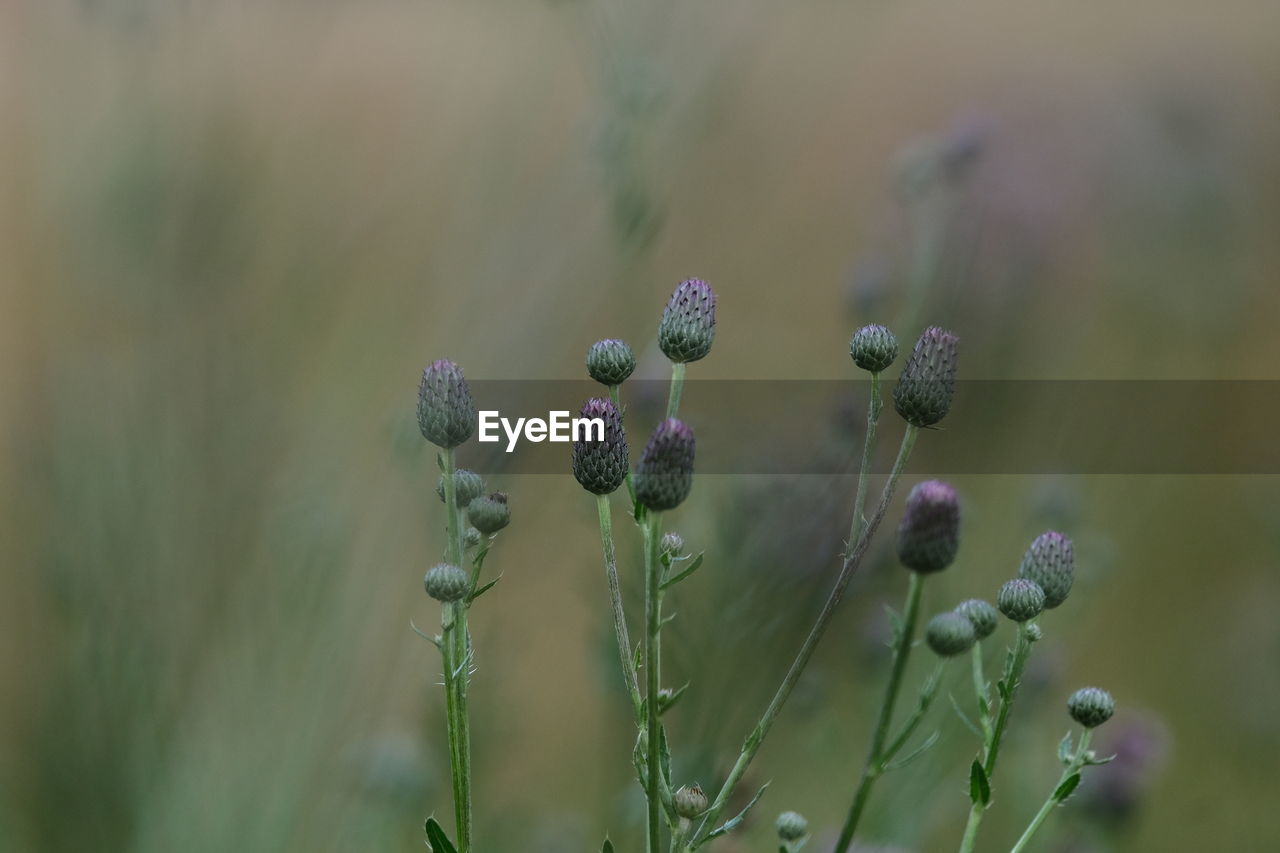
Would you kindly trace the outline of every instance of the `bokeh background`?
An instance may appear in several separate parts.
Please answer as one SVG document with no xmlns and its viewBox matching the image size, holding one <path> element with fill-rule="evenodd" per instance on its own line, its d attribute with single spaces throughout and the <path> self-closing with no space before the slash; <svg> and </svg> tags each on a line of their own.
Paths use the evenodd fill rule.
<svg viewBox="0 0 1280 853">
<path fill-rule="evenodd" d="M 0 7 L 0 760 L 0 850 L 17 851 L 419 850 L 425 814 L 449 815 L 438 654 L 409 629 L 439 620 L 420 579 L 444 546 L 433 456 L 413 427 L 416 376 L 429 359 L 454 357 L 473 379 L 578 379 L 591 341 L 620 335 L 644 352 L 641 376 L 665 375 L 651 341 L 665 296 L 681 277 L 705 276 L 721 295 L 716 349 L 690 375 L 718 379 L 854 379 L 845 346 L 857 324 L 886 321 L 908 340 L 925 321 L 954 327 L 964 339 L 963 376 L 984 379 L 1280 379 L 1280 6 L 1243 0 L 1054 6 L 1028 3 L 511 0 L 475 4 L 422 0 L 15 0 Z M 1089 779 L 1042 840 L 1045 851 L 1280 850 L 1280 619 L 1280 484 L 1271 476 L 1077 475 L 956 477 L 965 502 L 965 546 L 958 564 L 929 586 L 926 611 L 996 590 L 1035 533 L 1054 526 L 1074 536 L 1082 575 L 1071 602 L 1050 615 L 980 847 L 1005 850 L 1056 778 L 1054 748 L 1067 727 L 1062 700 L 1082 683 L 1108 686 L 1123 710 L 1101 735 L 1123 759 Z M 474 699 L 481 843 L 489 851 L 597 850 L 605 832 L 635 851 L 642 803 L 628 773 L 631 739 L 615 673 L 591 502 L 569 477 L 493 471 L 489 482 L 510 492 L 515 519 L 489 559 L 504 581 L 477 606 Z M 833 573 L 852 498 L 850 477 L 705 476 L 672 521 L 708 562 L 678 594 L 670 671 L 693 685 L 671 722 L 679 776 L 714 785 L 782 672 Z M 852 792 L 886 662 L 883 603 L 899 601 L 906 581 L 881 544 L 748 780 L 774 781 L 754 820 L 723 851 L 767 850 L 778 810 L 804 811 L 823 849 Z M 934 717 L 944 737 L 925 760 L 883 780 L 865 825 L 865 841 L 904 850 L 953 850 L 959 838 L 972 737 L 944 707 Z M 1196 428 L 1204 444 L 1230 443 L 1255 413 L 1227 408 L 1188 424 L 1150 423 L 1151 432 Z M 861 400 L 852 384 L 847 417 L 815 412 L 814 445 L 857 446 Z M 625 573 L 636 566 L 634 532 L 619 525 Z"/>
</svg>

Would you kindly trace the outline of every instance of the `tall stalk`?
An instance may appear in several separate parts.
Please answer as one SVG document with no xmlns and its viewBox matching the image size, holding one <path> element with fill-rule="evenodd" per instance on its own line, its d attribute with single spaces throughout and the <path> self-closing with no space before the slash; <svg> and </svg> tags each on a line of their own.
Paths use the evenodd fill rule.
<svg viewBox="0 0 1280 853">
<path fill-rule="evenodd" d="M 865 523 L 864 512 L 870 474 L 871 459 L 880 415 L 883 406 L 880 381 L 880 372 L 871 372 L 871 393 L 868 407 L 867 420 L 861 463 L 856 491 L 855 504 L 846 551 L 846 556 L 852 551 L 862 533 Z"/>
<path fill-rule="evenodd" d="M 441 646 L 445 672 L 447 723 L 456 824 L 459 853 L 468 853 L 471 847 L 472 825 L 471 773 L 469 721 L 467 692 L 470 666 L 470 645 L 467 619 L 469 602 L 465 599 L 444 605 L 443 636 Z M 454 478 L 456 465 L 454 448 L 444 448 L 442 452 L 444 464 L 443 478 L 447 518 L 448 560 L 452 565 L 461 566 L 463 562 L 462 528 Z"/>
<path fill-rule="evenodd" d="M 618 651 L 624 680 L 631 700 L 634 717 L 638 724 L 641 719 L 642 699 L 633 665 L 632 649 L 625 616 L 616 560 L 616 553 L 612 530 L 611 509 L 607 495 L 597 495 L 597 504 L 607 583 Z"/>
<path fill-rule="evenodd" d="M 1088 752 L 1093 730 L 1086 728 L 1082 734 L 1076 750 L 1069 758 L 1063 771 L 1052 792 L 1009 853 L 1022 853 L 1031 839 L 1055 807 L 1061 804 L 1074 789 L 1078 783 L 1080 770 L 1090 762 Z"/>
<path fill-rule="evenodd" d="M 647 828 L 647 850 L 651 853 L 660 853 L 661 800 L 661 749 L 658 698 L 660 679 L 660 632 L 662 624 L 661 613 L 661 564 L 658 555 L 662 513 L 651 512 L 645 520 L 644 543 L 646 624 L 643 647 L 643 655 L 646 678 L 645 712 Z"/>
</svg>

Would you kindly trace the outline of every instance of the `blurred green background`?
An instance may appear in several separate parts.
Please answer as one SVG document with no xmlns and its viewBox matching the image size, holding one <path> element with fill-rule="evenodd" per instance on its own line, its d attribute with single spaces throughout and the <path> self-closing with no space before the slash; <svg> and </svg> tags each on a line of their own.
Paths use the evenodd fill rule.
<svg viewBox="0 0 1280 853">
<path fill-rule="evenodd" d="M 997 0 L 951 3 L 551 0 L 473 4 L 400 0 L 19 0 L 0 6 L 0 525 L 0 848 L 7 851 L 419 850 L 424 815 L 449 813 L 438 654 L 408 628 L 438 623 L 420 580 L 443 546 L 434 459 L 412 423 L 417 375 L 429 359 L 454 357 L 473 379 L 579 379 L 586 346 L 601 336 L 649 342 L 671 286 L 693 274 L 719 291 L 719 335 L 695 378 L 852 378 L 846 339 L 858 324 L 887 321 L 906 339 L 925 321 L 958 329 L 966 379 L 1280 379 L 1280 5 L 1240 1 L 1051 6 Z M 1280 484 L 1271 476 L 957 477 L 967 514 L 960 562 L 928 589 L 927 611 L 996 590 L 1035 533 L 1056 526 L 1075 537 L 1082 578 L 1071 601 L 1051 617 L 979 848 L 1005 850 L 1052 784 L 1065 696 L 1086 682 L 1109 687 L 1124 712 L 1110 725 L 1128 772 L 1083 790 L 1043 839 L 1043 850 L 1280 850 L 1280 619 Z M 628 773 L 630 734 L 619 698 L 591 503 L 569 476 L 496 476 L 515 511 L 488 564 L 506 575 L 473 616 L 479 666 L 473 685 L 481 842 L 486 850 L 593 851 L 606 831 L 635 851 L 641 801 Z M 694 684 L 672 723 L 680 777 L 718 782 L 824 595 L 852 503 L 850 478 L 703 477 L 673 521 L 708 563 L 677 596 L 671 671 Z M 723 851 L 768 850 L 773 814 L 803 810 L 823 847 L 853 791 L 886 661 L 881 603 L 900 599 L 905 579 L 881 548 L 748 779 L 774 782 L 755 819 Z M 942 709 L 943 746 L 880 785 L 863 835 L 908 850 L 954 850 L 967 806 L 963 779 L 973 738 Z M 1202 441 L 1227 443 L 1250 413 L 1220 412 Z M 634 571 L 637 540 L 621 523 L 624 572 Z M 640 374 L 658 379 L 665 368 L 650 344 Z"/>
</svg>

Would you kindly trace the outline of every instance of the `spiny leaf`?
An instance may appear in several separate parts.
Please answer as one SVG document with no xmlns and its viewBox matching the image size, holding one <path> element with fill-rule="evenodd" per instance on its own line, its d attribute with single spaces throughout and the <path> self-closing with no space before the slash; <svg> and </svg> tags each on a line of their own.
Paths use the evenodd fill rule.
<svg viewBox="0 0 1280 853">
<path fill-rule="evenodd" d="M 457 853 L 456 849 L 434 817 L 427 819 L 425 823 L 425 832 L 433 853 Z"/>
<path fill-rule="evenodd" d="M 708 834 L 699 844 L 705 843 L 715 838 L 728 833 L 742 823 L 748 813 L 756 804 L 764 794 L 770 783 L 766 782 L 755 795 L 742 811 L 738 813 L 735 817 L 727 821 L 719 827 Z"/>
<path fill-rule="evenodd" d="M 601 853 L 615 853 L 614 847 L 609 839 L 606 839 L 603 844 Z"/>
<path fill-rule="evenodd" d="M 1067 799 L 1077 787 L 1081 780 L 1081 774 L 1077 772 L 1066 778 L 1057 788 L 1053 793 L 1052 797 L 1056 802 L 1061 803 Z"/>
<path fill-rule="evenodd" d="M 469 601 L 473 602 L 486 592 L 496 585 L 502 577 L 501 574 L 499 577 L 480 587 L 470 596 Z"/>
<path fill-rule="evenodd" d="M 980 761 L 975 759 L 971 765 L 970 782 L 970 798 L 973 803 L 987 806 L 990 801 L 990 787 L 987 775 Z"/>
</svg>

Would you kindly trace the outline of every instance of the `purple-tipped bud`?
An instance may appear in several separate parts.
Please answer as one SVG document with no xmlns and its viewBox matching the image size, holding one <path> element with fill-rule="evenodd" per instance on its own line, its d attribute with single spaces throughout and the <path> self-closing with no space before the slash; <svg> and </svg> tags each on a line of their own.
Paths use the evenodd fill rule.
<svg viewBox="0 0 1280 853">
<path fill-rule="evenodd" d="M 643 452 L 635 473 L 634 483 L 638 502 L 652 511 L 664 511 L 673 509 L 685 500 L 691 490 L 695 449 L 695 440 L 692 430 L 678 419 L 668 418 L 658 425 Z"/>
<path fill-rule="evenodd" d="M 850 354 L 856 366 L 874 374 L 882 372 L 889 367 L 898 355 L 898 341 L 890 330 L 884 326 L 873 324 L 862 327 L 855 332 L 850 342 Z"/>
<path fill-rule="evenodd" d="M 953 562 L 959 547 L 959 506 L 956 492 L 950 484 L 940 481 L 932 480 L 919 483 L 911 491 L 907 499 L 905 514 L 898 530 L 897 550 L 900 562 L 909 569 L 921 573 L 930 573 L 943 570 Z"/>
<path fill-rule="evenodd" d="M 442 448 L 449 449 L 459 446 L 470 438 L 475 428 L 476 412 L 469 387 L 458 365 L 450 360 L 437 360 L 425 369 L 420 386 L 417 415 L 421 432 L 428 441 Z"/>
<path fill-rule="evenodd" d="M 985 639 L 995 631 L 998 625 L 998 612 L 993 605 L 983 599 L 969 599 L 956 606 L 955 611 L 969 619 L 973 626 L 978 640 Z"/>
<path fill-rule="evenodd" d="M 1049 530 L 1037 537 L 1030 545 L 1022 560 L 1018 576 L 1035 581 L 1042 589 L 1045 595 L 1045 608 L 1055 608 L 1066 600 L 1072 588 L 1074 579 L 1074 556 L 1072 541 L 1063 534 Z"/>
<path fill-rule="evenodd" d="M 952 657 L 966 652 L 973 646 L 977 639 L 973 623 L 965 616 L 956 612 L 946 612 L 934 616 L 927 625 L 925 633 L 926 642 L 935 653 L 941 657 Z"/>
<path fill-rule="evenodd" d="M 672 362 L 685 363 L 700 360 L 709 353 L 714 339 L 715 325 L 716 297 L 710 285 L 699 279 L 690 279 L 681 283 L 675 290 L 664 311 L 659 328 L 659 342 L 661 350 Z"/>
<path fill-rule="evenodd" d="M 583 419 L 601 420 L 604 424 L 603 435 L 599 440 L 592 428 L 585 429 L 585 438 L 573 442 L 572 453 L 572 470 L 575 477 L 585 490 L 597 495 L 606 495 L 612 493 L 624 482 L 629 469 L 629 453 L 620 413 L 610 399 L 592 398 L 585 403 L 579 416 Z"/>
<path fill-rule="evenodd" d="M 1116 709 L 1113 697 L 1105 690 L 1095 687 L 1087 687 L 1076 691 L 1068 700 L 1068 711 L 1073 720 L 1087 728 L 1095 728 L 1110 719 Z"/>
<path fill-rule="evenodd" d="M 467 507 L 468 520 L 482 535 L 491 535 L 506 527 L 510 521 L 510 510 L 506 493 L 496 492 L 489 495 L 475 498 Z"/>
<path fill-rule="evenodd" d="M 1044 609 L 1044 593 L 1037 583 L 1028 579 L 1018 578 L 1006 582 L 1001 588 L 997 597 L 997 607 L 1009 619 L 1018 623 L 1023 623 L 1038 616 Z"/>
<path fill-rule="evenodd" d="M 605 339 L 597 342 L 590 347 L 586 357 L 586 366 L 592 379 L 607 386 L 618 386 L 631 375 L 636 366 L 636 358 L 630 347 L 623 341 L 615 339 Z"/>
<path fill-rule="evenodd" d="M 908 423 L 921 428 L 934 426 L 948 414 L 953 397 L 958 351 L 958 337 L 937 326 L 926 329 L 915 344 L 894 390 L 895 409 Z"/>
</svg>

